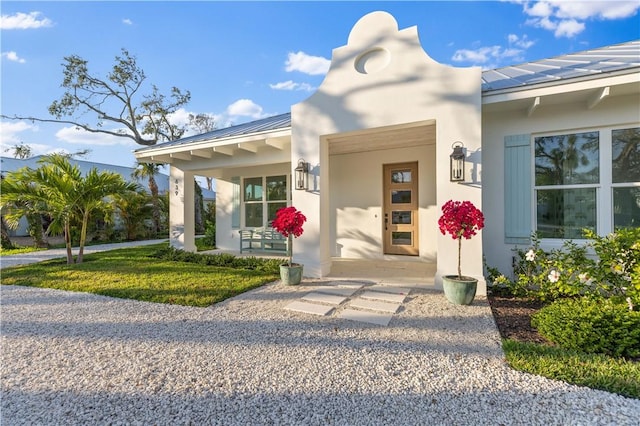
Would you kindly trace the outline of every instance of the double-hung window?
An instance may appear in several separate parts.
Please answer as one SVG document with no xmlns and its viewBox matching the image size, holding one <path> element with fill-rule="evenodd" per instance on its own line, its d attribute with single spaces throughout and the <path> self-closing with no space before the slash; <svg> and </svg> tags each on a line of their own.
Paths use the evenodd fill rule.
<svg viewBox="0 0 640 426">
<path fill-rule="evenodd" d="M 275 218 L 275 214 L 280 208 L 285 207 L 290 199 L 286 175 L 250 177 L 243 179 L 243 196 L 244 218 L 244 227 L 267 227 Z"/>
<path fill-rule="evenodd" d="M 640 227 L 640 128 L 628 128 L 626 129 L 616 129 L 612 131 L 612 157 L 611 162 L 612 170 L 613 224 L 615 228 L 622 227 Z"/>
<path fill-rule="evenodd" d="M 537 233 L 540 238 L 576 239 L 582 237 L 582 229 L 586 228 L 597 231 L 597 189 L 600 183 L 600 160 L 599 131 L 588 132 L 535 137 L 534 142 L 535 168 L 535 186 Z"/>
<path fill-rule="evenodd" d="M 565 239 L 583 239 L 583 229 L 590 229 L 601 234 L 608 233 L 619 227 L 640 227 L 640 128 L 602 128 L 582 132 L 542 135 L 533 137 L 535 218 L 535 230 L 540 238 Z"/>
</svg>

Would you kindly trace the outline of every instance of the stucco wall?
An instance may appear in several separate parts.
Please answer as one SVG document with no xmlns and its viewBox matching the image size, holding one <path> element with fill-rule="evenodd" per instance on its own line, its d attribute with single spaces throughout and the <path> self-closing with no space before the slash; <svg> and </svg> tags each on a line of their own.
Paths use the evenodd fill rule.
<svg viewBox="0 0 640 426">
<path fill-rule="evenodd" d="M 482 179 L 484 183 L 483 202 L 486 220 L 486 224 L 483 234 L 485 256 L 489 265 L 497 267 L 504 273 L 511 273 L 511 261 L 515 245 L 504 243 L 504 137 L 509 135 L 524 134 L 532 134 L 544 132 L 580 131 L 609 126 L 630 127 L 639 126 L 640 106 L 638 95 L 618 96 L 607 99 L 593 109 L 588 109 L 585 102 L 551 105 L 539 108 L 531 117 L 527 116 L 526 110 L 505 110 L 491 113 L 483 112 L 483 174 Z"/>
<path fill-rule="evenodd" d="M 436 122 L 436 197 L 438 209 L 450 198 L 471 201 L 482 209 L 480 157 L 481 145 L 480 90 L 481 68 L 456 68 L 440 64 L 432 60 L 423 50 L 415 27 L 398 30 L 396 19 L 384 12 L 373 12 L 358 21 L 351 32 L 347 45 L 334 49 L 330 69 L 322 85 L 310 98 L 292 107 L 292 159 L 303 158 L 312 164 L 314 187 L 308 192 L 294 191 L 294 205 L 307 205 L 308 227 L 301 239 L 302 251 L 296 254 L 297 260 L 305 264 L 305 271 L 315 275 L 325 275 L 331 269 L 330 255 L 333 249 L 329 233 L 331 216 L 329 195 L 341 189 L 328 177 L 336 171 L 329 164 L 328 145 L 320 141 L 331 135 L 372 128 L 431 120 Z M 454 141 L 462 141 L 471 160 L 467 174 L 471 179 L 464 186 L 449 182 L 449 157 Z M 454 273 L 457 269 L 456 243 L 438 233 L 436 238 L 438 271 L 436 277 L 436 286 L 441 284 L 440 275 Z M 483 293 L 482 246 L 480 237 L 464 242 L 464 273 L 477 278 L 482 282 L 478 292 Z"/>
<path fill-rule="evenodd" d="M 409 148 L 348 154 L 330 156 L 331 179 L 331 188 L 340 188 L 331 192 L 331 210 L 336 212 L 331 217 L 331 255 L 336 257 L 378 259 L 383 258 L 382 238 L 383 230 L 382 206 L 383 202 L 383 164 L 418 161 L 419 167 L 419 216 L 420 238 L 419 243 L 421 260 L 436 262 L 437 212 L 435 186 L 435 144 Z"/>
</svg>

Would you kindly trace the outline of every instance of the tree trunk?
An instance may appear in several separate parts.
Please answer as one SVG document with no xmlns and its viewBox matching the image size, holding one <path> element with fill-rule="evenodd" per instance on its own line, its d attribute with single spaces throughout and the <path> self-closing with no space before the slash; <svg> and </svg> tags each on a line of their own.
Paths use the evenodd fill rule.
<svg viewBox="0 0 640 426">
<path fill-rule="evenodd" d="M 89 217 L 89 212 L 85 212 L 83 215 L 81 228 L 81 232 L 79 244 L 79 252 L 76 263 L 82 263 L 83 259 L 83 255 L 87 232 Z"/>
<path fill-rule="evenodd" d="M 4 217 L 0 217 L 1 226 L 0 224 L 1 232 L 1 247 L 4 249 L 9 249 L 14 247 L 14 246 L 10 239 L 8 231 L 8 227 L 6 223 L 5 222 Z"/>
<path fill-rule="evenodd" d="M 66 249 L 67 259 L 67 264 L 73 264 L 74 262 L 71 245 L 71 234 L 70 223 L 68 220 L 65 222 L 64 229 L 64 233 Z"/>
<path fill-rule="evenodd" d="M 194 190 L 194 200 L 195 204 L 194 209 L 194 224 L 196 233 L 202 233 L 205 229 L 204 225 L 203 216 L 204 205 L 202 192 L 198 184 L 195 180 L 193 184 L 197 187 Z"/>
<path fill-rule="evenodd" d="M 461 281 L 462 278 L 461 269 L 461 247 L 462 237 L 459 237 L 458 240 L 458 277 Z"/>
<path fill-rule="evenodd" d="M 39 214 L 31 214 L 27 216 L 28 228 L 30 236 L 32 237 L 34 242 L 34 246 L 38 248 L 48 248 L 49 245 L 43 230 L 43 225 L 42 216 Z"/>
</svg>

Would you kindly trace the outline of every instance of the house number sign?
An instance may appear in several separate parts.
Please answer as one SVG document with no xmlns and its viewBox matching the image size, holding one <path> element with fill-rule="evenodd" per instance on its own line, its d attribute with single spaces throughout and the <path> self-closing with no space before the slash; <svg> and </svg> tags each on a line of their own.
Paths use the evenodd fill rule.
<svg viewBox="0 0 640 426">
<path fill-rule="evenodd" d="M 177 196 L 179 193 L 179 182 L 177 178 L 175 181 L 175 195 Z"/>
</svg>

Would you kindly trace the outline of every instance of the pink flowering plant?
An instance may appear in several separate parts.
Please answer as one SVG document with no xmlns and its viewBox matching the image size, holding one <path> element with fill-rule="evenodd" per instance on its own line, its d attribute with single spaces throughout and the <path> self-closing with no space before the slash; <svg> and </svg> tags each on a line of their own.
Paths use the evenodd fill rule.
<svg viewBox="0 0 640 426">
<path fill-rule="evenodd" d="M 453 239 L 458 241 L 458 279 L 462 279 L 461 266 L 461 250 L 462 238 L 471 239 L 480 230 L 484 227 L 484 217 L 482 212 L 469 201 L 458 201 L 448 200 L 442 207 L 442 214 L 438 221 L 439 229 L 443 235 L 449 234 Z"/>
<path fill-rule="evenodd" d="M 288 266 L 292 267 L 292 248 L 293 238 L 300 237 L 303 233 L 303 226 L 306 221 L 306 217 L 298 210 L 294 206 L 282 208 L 276 212 L 276 217 L 272 222 L 271 227 L 286 238 L 288 238 L 287 252 L 288 258 Z"/>
</svg>

